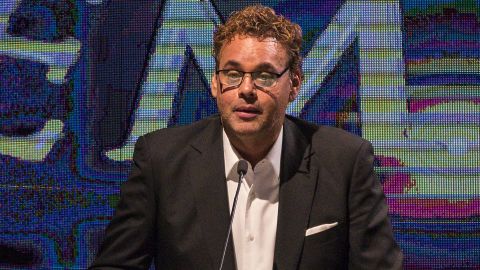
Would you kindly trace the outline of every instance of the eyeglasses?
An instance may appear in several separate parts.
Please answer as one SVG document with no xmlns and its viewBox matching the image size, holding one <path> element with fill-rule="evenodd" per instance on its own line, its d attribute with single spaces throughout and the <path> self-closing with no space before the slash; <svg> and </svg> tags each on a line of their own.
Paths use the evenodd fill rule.
<svg viewBox="0 0 480 270">
<path fill-rule="evenodd" d="M 260 89 L 273 87 L 277 84 L 278 80 L 289 68 L 288 67 L 280 73 L 269 72 L 265 71 L 245 72 L 231 69 L 221 70 L 216 71 L 220 82 L 225 88 L 221 91 L 223 92 L 234 89 L 240 86 L 243 81 L 245 74 L 249 74 L 252 78 L 254 85 Z"/>
</svg>

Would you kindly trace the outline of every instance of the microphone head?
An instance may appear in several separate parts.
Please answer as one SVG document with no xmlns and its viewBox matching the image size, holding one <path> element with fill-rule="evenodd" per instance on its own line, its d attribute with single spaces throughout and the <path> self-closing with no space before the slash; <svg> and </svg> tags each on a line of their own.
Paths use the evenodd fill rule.
<svg viewBox="0 0 480 270">
<path fill-rule="evenodd" d="M 248 169 L 248 165 L 247 161 L 243 160 L 239 160 L 237 164 L 237 172 L 240 176 L 241 173 L 241 175 L 245 175 Z"/>
</svg>

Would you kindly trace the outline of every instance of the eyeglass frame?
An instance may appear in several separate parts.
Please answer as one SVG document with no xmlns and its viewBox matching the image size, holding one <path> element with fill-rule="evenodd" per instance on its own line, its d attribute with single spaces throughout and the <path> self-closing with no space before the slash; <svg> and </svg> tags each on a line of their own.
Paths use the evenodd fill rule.
<svg viewBox="0 0 480 270">
<path fill-rule="evenodd" d="M 258 89 L 263 90 L 267 88 L 275 87 L 279 79 L 292 67 L 288 66 L 280 73 L 273 72 L 267 71 L 258 71 L 246 72 L 234 69 L 228 69 L 216 70 L 215 73 L 219 78 L 220 88 L 220 92 L 222 93 L 238 88 L 242 84 L 246 74 L 250 74 L 253 83 Z M 223 87 L 224 84 L 220 81 L 219 73 L 225 71 L 236 71 L 240 73 L 243 73 L 242 77 L 239 83 L 236 85 L 227 86 L 224 90 Z M 260 86 L 255 83 L 255 79 L 253 75 L 255 73 L 261 73 L 264 72 L 275 75 L 276 77 L 273 85 L 272 86 L 264 87 Z"/>
</svg>

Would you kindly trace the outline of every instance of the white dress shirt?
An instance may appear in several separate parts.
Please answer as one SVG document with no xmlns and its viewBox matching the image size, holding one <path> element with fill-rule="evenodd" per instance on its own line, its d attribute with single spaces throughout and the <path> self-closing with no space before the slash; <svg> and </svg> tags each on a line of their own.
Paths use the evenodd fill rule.
<svg viewBox="0 0 480 270">
<path fill-rule="evenodd" d="M 238 270 L 271 270 L 273 267 L 273 262 L 277 224 L 278 210 L 279 186 L 280 164 L 283 135 L 283 126 L 278 137 L 278 138 L 265 158 L 258 162 L 253 170 L 251 165 L 248 161 L 248 171 L 241 185 L 233 222 L 232 229 L 236 263 Z M 238 182 L 237 165 L 238 161 L 242 158 L 232 146 L 224 130 L 223 133 L 223 142 L 224 156 L 230 211 L 232 206 Z"/>
</svg>

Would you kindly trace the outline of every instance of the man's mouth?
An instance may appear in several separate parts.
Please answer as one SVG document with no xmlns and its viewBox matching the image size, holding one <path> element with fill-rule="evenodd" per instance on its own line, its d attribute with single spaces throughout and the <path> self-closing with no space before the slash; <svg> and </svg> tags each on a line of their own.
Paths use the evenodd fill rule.
<svg viewBox="0 0 480 270">
<path fill-rule="evenodd" d="M 244 119 L 251 119 L 257 117 L 260 113 L 261 115 L 261 111 L 254 106 L 240 106 L 235 108 L 234 107 L 234 112 L 239 118 Z"/>
</svg>

